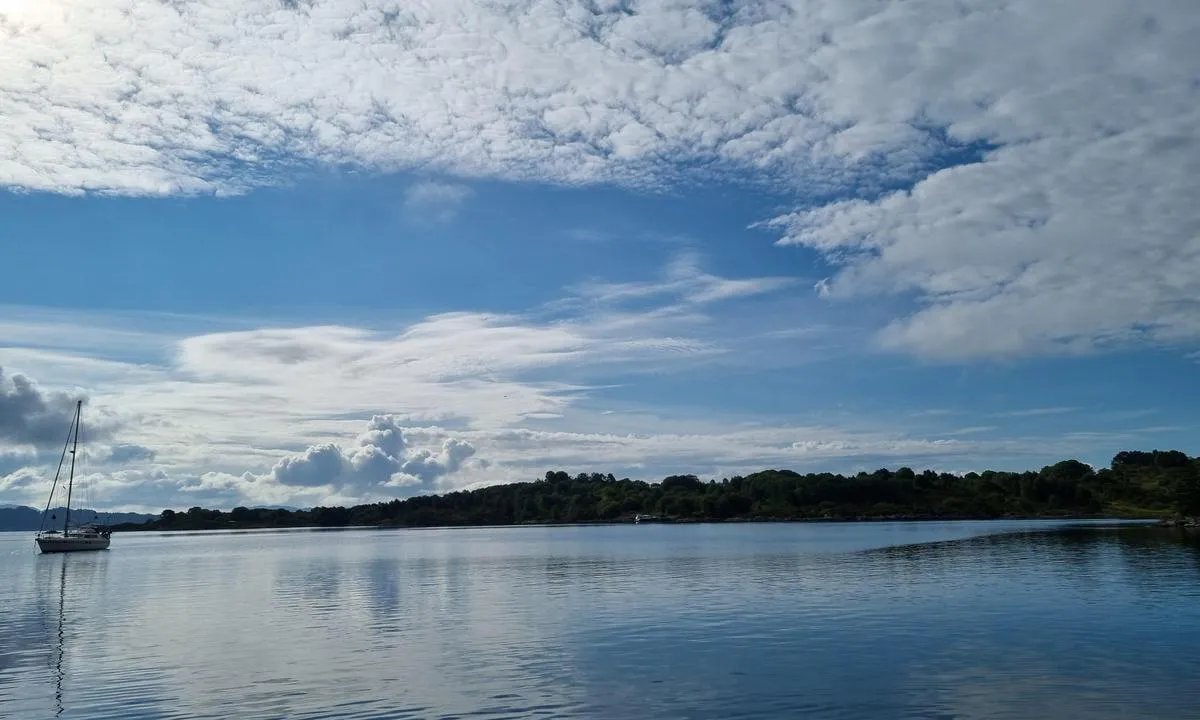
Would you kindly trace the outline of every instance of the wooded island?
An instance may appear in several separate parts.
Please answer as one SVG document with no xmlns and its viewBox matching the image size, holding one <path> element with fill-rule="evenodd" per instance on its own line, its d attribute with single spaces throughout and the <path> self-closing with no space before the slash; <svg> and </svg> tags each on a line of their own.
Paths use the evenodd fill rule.
<svg viewBox="0 0 1200 720">
<path fill-rule="evenodd" d="M 420 527 L 425 526 L 504 525 L 629 521 L 641 514 L 667 521 L 686 522 L 890 519 L 982 519 L 1012 517 L 1138 517 L 1193 516 L 1200 514 L 1200 459 L 1178 451 L 1119 452 L 1108 467 L 1097 469 L 1076 460 L 1066 460 L 1033 472 L 987 472 L 958 475 L 902 468 L 846 475 L 827 473 L 801 474 L 787 470 L 768 470 L 707 483 L 693 475 L 672 475 L 655 484 L 597 473 L 572 475 L 562 471 L 549 472 L 540 480 L 346 507 L 318 507 L 300 510 L 237 507 L 228 512 L 194 507 L 184 513 L 166 509 L 158 519 L 144 524 L 120 524 L 115 530 L 183 530 L 247 528 L 370 526 Z"/>
</svg>

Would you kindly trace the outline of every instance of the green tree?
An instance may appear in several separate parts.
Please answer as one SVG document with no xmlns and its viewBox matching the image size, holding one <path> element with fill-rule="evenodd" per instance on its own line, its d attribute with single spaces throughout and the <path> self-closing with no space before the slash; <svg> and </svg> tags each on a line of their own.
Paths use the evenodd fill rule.
<svg viewBox="0 0 1200 720">
<path fill-rule="evenodd" d="M 626 520 L 638 513 L 660 514 L 679 519 L 780 519 L 906 515 L 924 517 L 993 517 L 1006 515 L 1115 514 L 1200 514 L 1200 460 L 1178 451 L 1126 451 L 1115 454 L 1110 467 L 1096 471 L 1079 460 L 1066 460 L 1026 473 L 987 471 L 957 475 L 926 470 L 918 473 L 907 467 L 854 474 L 812 473 L 804 475 L 788 470 L 768 470 L 709 483 L 694 475 L 670 475 L 657 484 L 595 472 L 571 474 L 555 469 L 534 481 L 346 507 L 320 507 L 299 511 L 236 508 L 228 512 L 192 507 L 185 514 L 166 509 L 149 527 L 176 529 L 366 525 L 422 526 L 574 521 L 578 522 Z"/>
</svg>

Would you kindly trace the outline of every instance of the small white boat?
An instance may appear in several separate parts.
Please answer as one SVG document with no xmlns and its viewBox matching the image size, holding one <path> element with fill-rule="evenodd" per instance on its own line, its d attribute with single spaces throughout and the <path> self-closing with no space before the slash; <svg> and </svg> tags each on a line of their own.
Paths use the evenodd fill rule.
<svg viewBox="0 0 1200 720">
<path fill-rule="evenodd" d="M 76 411 L 58 467 L 36 539 L 39 549 L 44 553 L 102 550 L 109 548 L 111 539 L 111 530 L 93 523 L 75 527 L 71 527 L 71 504 L 74 492 L 74 473 L 78 448 L 81 417 L 82 401 L 77 401 Z M 65 505 L 65 515 L 62 530 L 45 530 L 47 517 L 50 513 L 51 506 L 59 481 L 64 462 L 68 453 L 71 457 L 70 469 L 67 483 L 67 497 Z M 57 518 L 51 515 L 52 521 Z"/>
</svg>

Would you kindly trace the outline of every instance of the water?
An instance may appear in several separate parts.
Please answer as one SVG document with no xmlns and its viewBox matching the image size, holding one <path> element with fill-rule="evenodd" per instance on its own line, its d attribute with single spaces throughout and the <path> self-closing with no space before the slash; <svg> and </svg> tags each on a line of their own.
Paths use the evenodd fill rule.
<svg viewBox="0 0 1200 720">
<path fill-rule="evenodd" d="M 792 718 L 1183 718 L 1200 714 L 1200 548 L 1176 532 L 1151 528 L 1004 522 L 587 527 L 117 535 L 108 553 L 37 556 L 30 534 L 0 533 L 0 717 L 11 718 Z"/>
</svg>

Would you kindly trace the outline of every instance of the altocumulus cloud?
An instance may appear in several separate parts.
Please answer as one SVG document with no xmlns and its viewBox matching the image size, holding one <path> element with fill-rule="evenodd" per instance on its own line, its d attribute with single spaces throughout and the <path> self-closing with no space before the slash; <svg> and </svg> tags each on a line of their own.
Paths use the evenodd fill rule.
<svg viewBox="0 0 1200 720">
<path fill-rule="evenodd" d="M 832 299 L 894 293 L 917 300 L 916 309 L 897 316 L 878 336 L 884 348 L 945 358 L 1087 351 L 1134 342 L 1195 344 L 1200 336 L 1200 206 L 1191 195 L 1200 165 L 1200 44 L 1200 16 L 1191 0 L 981 0 L 965 5 L 955 0 L 746 0 L 735 2 L 512 2 L 340 0 L 315 4 L 251 0 L 139 3 L 96 0 L 7 2 L 0 5 L 5 64 L 0 83 L 5 122 L 0 137 L 0 184 L 25 189 L 136 194 L 238 192 L 279 179 L 299 164 L 350 163 L 377 170 L 418 167 L 457 176 L 649 185 L 675 181 L 697 166 L 721 176 L 754 177 L 796 197 L 795 209 L 769 222 L 786 244 L 813 247 L 837 267 L 822 287 Z M 411 192 L 451 198 L 431 185 Z"/>
</svg>

